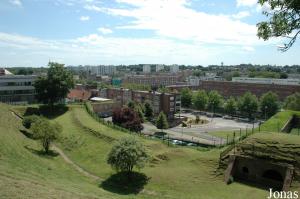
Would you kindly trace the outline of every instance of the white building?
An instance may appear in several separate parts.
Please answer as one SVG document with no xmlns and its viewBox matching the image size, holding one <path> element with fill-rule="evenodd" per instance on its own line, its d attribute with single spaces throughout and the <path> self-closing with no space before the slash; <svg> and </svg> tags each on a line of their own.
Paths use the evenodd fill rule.
<svg viewBox="0 0 300 199">
<path fill-rule="evenodd" d="M 179 66 L 177 65 L 174 65 L 170 66 L 170 72 L 173 73 L 177 73 L 179 70 Z"/>
<path fill-rule="evenodd" d="M 143 73 L 150 73 L 151 71 L 151 66 L 149 65 L 143 65 Z"/>
<path fill-rule="evenodd" d="M 1 73 L 4 69 L 0 69 L 0 72 L 2 75 L 0 75 L 0 102 L 8 103 L 13 104 L 26 104 L 30 103 L 35 102 L 35 89 L 33 85 L 37 77 L 32 75 L 14 75 L 7 73 Z"/>
<path fill-rule="evenodd" d="M 158 72 L 164 69 L 164 66 L 160 64 L 158 64 L 157 66 L 156 64 L 155 71 Z"/>
<path fill-rule="evenodd" d="M 286 85 L 300 85 L 300 79 L 281 79 L 263 78 L 257 78 L 239 77 L 233 77 L 232 80 L 232 82 L 239 82 L 248 83 L 265 84 L 269 84 Z"/>
<path fill-rule="evenodd" d="M 112 75 L 116 73 L 116 67 L 111 65 L 100 65 L 98 66 L 86 66 L 86 69 L 89 75 L 94 75 L 98 76 L 107 75 Z"/>
</svg>

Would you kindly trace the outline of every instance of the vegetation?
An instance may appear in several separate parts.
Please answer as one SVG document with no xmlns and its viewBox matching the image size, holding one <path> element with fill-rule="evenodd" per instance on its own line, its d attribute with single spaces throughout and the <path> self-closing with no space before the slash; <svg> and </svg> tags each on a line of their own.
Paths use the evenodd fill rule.
<svg viewBox="0 0 300 199">
<path fill-rule="evenodd" d="M 41 141 L 44 150 L 47 155 L 49 152 L 50 144 L 55 140 L 59 138 L 59 134 L 60 134 L 62 130 L 60 125 L 56 124 L 55 125 L 50 123 L 49 121 L 43 118 L 41 118 L 32 123 L 31 129 L 33 133 L 33 137 Z"/>
<path fill-rule="evenodd" d="M 24 117 L 23 121 L 22 122 L 24 127 L 28 129 L 30 129 L 31 125 L 35 122 L 40 119 L 40 117 L 36 115 L 32 115 Z"/>
<path fill-rule="evenodd" d="M 119 172 L 125 172 L 130 174 L 133 170 L 134 166 L 135 167 L 139 169 L 143 168 L 149 157 L 143 145 L 134 138 L 132 137 L 127 137 L 129 138 L 124 138 L 119 141 L 118 142 L 118 143 L 113 146 L 109 154 L 107 159 L 107 163 L 110 164 L 113 168 Z"/>
<path fill-rule="evenodd" d="M 204 110 L 206 107 L 208 101 L 208 97 L 205 91 L 204 90 L 200 90 L 193 94 L 192 100 L 194 108 L 198 109 L 199 110 Z"/>
<path fill-rule="evenodd" d="M 45 104 L 48 104 L 52 106 L 56 103 L 64 99 L 67 95 L 70 89 L 74 87 L 74 83 L 72 74 L 64 68 L 64 66 L 65 65 L 52 62 L 49 62 L 49 69 L 46 77 L 42 76 L 37 79 L 34 85 L 37 93 L 36 97 L 39 101 Z"/>
<path fill-rule="evenodd" d="M 144 105 L 145 113 L 145 117 L 149 119 L 153 117 L 153 109 L 150 103 L 148 102 L 147 101 Z"/>
<path fill-rule="evenodd" d="M 112 122 L 122 127 L 134 132 L 139 132 L 143 129 L 142 122 L 142 121 L 137 112 L 130 108 L 126 107 L 118 109 L 117 109 L 113 111 Z"/>
<path fill-rule="evenodd" d="M 237 105 L 236 100 L 232 97 L 230 97 L 226 102 L 224 106 L 224 109 L 226 113 L 230 115 L 234 115 L 235 114 L 237 109 Z"/>
<path fill-rule="evenodd" d="M 169 125 L 168 126 L 168 122 L 166 116 L 163 112 L 160 112 L 156 121 L 156 127 L 159 129 L 164 130 L 162 129 L 167 129 Z"/>
<path fill-rule="evenodd" d="M 293 45 L 297 38 L 300 32 L 300 2 L 296 0 L 280 0 L 282 1 L 274 0 L 258 0 L 262 7 L 265 3 L 270 6 L 270 11 L 262 11 L 270 19 L 267 21 L 261 22 L 257 24 L 258 28 L 258 32 L 257 34 L 261 39 L 267 40 L 272 37 L 284 37 L 289 39 L 288 43 L 284 44 L 284 46 L 280 47 L 280 50 L 286 51 Z"/>
<path fill-rule="evenodd" d="M 183 88 L 180 93 L 181 95 L 181 103 L 183 107 L 190 107 L 192 102 L 192 91 L 188 88 Z"/>
<path fill-rule="evenodd" d="M 265 93 L 260 99 L 260 109 L 263 115 L 264 113 L 265 115 L 265 119 L 270 117 L 277 113 L 277 112 L 279 109 L 279 103 L 277 94 L 276 94 L 272 92 L 267 92 L 269 93 Z"/>
<path fill-rule="evenodd" d="M 247 115 L 249 119 L 252 119 L 254 112 L 255 114 L 258 108 L 258 101 L 257 97 L 249 92 L 248 92 L 243 95 L 243 96 L 239 98 L 238 103 L 238 109 L 242 114 Z"/>
<path fill-rule="evenodd" d="M 208 110 L 212 110 L 212 112 L 215 112 L 215 110 L 218 110 L 223 102 L 223 99 L 221 95 L 216 91 L 210 91 L 208 94 L 208 99 L 207 106 Z"/>
<path fill-rule="evenodd" d="M 284 103 L 284 107 L 287 109 L 296 111 L 300 111 L 300 92 L 299 94 L 298 92 L 294 94 L 287 97 Z"/>
</svg>

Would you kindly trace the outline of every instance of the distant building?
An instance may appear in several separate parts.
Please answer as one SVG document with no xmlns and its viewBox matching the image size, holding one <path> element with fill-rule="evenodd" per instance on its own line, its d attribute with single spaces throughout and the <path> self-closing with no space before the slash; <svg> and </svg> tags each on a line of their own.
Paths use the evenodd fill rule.
<svg viewBox="0 0 300 199">
<path fill-rule="evenodd" d="M 179 66 L 177 65 L 171 65 L 170 68 L 170 73 L 178 73 L 179 71 Z"/>
<path fill-rule="evenodd" d="M 123 82 L 126 83 L 130 83 L 146 85 L 155 86 L 160 86 L 175 85 L 176 83 L 181 81 L 181 76 L 179 75 L 134 75 L 126 77 Z"/>
<path fill-rule="evenodd" d="M 158 72 L 164 69 L 164 66 L 160 64 L 159 64 L 155 66 L 155 71 Z"/>
<path fill-rule="evenodd" d="M 8 71 L 4 69 L 0 69 L 0 102 L 2 102 L 12 104 L 27 104 L 32 103 L 36 101 L 35 96 L 35 89 L 33 85 L 37 77 L 32 75 L 14 75 L 12 74 Z"/>
<path fill-rule="evenodd" d="M 86 66 L 86 70 L 89 76 L 90 75 L 102 76 L 105 75 L 110 75 L 110 76 L 116 73 L 116 66 L 110 65 L 102 65 L 98 66 Z"/>
<path fill-rule="evenodd" d="M 149 65 L 143 65 L 143 73 L 151 73 L 151 66 Z"/>
<path fill-rule="evenodd" d="M 100 90 L 100 95 L 101 97 L 105 97 L 113 100 L 122 105 L 125 105 L 129 103 L 127 102 L 134 101 L 139 103 L 143 103 L 148 102 L 152 105 L 154 113 L 155 114 L 157 115 L 162 111 L 166 114 L 169 119 L 173 118 L 175 113 L 180 110 L 181 104 L 181 102 L 180 95 L 176 94 L 165 93 L 161 93 L 152 91 L 136 91 L 120 88 L 122 89 L 114 88 L 109 88 L 101 91 Z"/>
<path fill-rule="evenodd" d="M 192 86 L 199 86 L 202 80 L 203 81 L 224 81 L 224 78 L 217 76 L 199 76 L 201 77 L 193 76 L 189 76 L 187 79 L 188 84 Z"/>
<path fill-rule="evenodd" d="M 247 83 L 264 84 L 268 84 L 285 85 L 300 85 L 300 79 L 282 79 L 264 78 L 257 78 L 239 77 L 233 77 L 232 80 L 232 82 L 240 82 Z"/>
</svg>

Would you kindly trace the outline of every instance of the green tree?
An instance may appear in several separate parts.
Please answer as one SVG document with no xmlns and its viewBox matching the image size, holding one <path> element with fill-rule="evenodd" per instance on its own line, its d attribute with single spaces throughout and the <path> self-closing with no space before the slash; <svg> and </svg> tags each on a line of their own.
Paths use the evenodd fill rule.
<svg viewBox="0 0 300 199">
<path fill-rule="evenodd" d="M 223 101 L 223 97 L 216 91 L 212 91 L 208 93 L 208 103 L 207 105 L 209 110 L 212 110 L 214 112 L 219 109 Z"/>
<path fill-rule="evenodd" d="M 300 92 L 299 94 L 298 92 L 294 94 L 289 96 L 285 99 L 284 106 L 284 108 L 291 110 L 298 111 L 300 111 Z"/>
<path fill-rule="evenodd" d="M 156 127 L 159 129 L 164 130 L 162 129 L 167 129 L 169 125 L 168 126 L 168 122 L 166 116 L 163 112 L 160 112 L 160 113 L 156 121 Z"/>
<path fill-rule="evenodd" d="M 266 117 L 270 117 L 272 116 L 278 111 L 279 107 L 279 103 L 277 94 L 276 94 L 272 92 L 268 92 L 261 96 L 260 101 L 260 109 L 262 113 Z"/>
<path fill-rule="evenodd" d="M 180 93 L 181 93 L 181 103 L 183 107 L 189 107 L 191 106 L 192 98 L 192 91 L 188 88 L 183 88 Z"/>
<path fill-rule="evenodd" d="M 39 101 L 45 104 L 53 105 L 66 97 L 70 89 L 74 87 L 74 83 L 72 74 L 67 70 L 65 69 L 63 64 L 53 63 L 54 62 L 49 62 L 49 69 L 46 77 L 39 77 L 34 84 L 37 94 L 36 96 Z"/>
<path fill-rule="evenodd" d="M 149 102 L 147 102 L 144 104 L 145 110 L 145 117 L 150 118 L 154 117 L 153 116 L 153 109 Z"/>
<path fill-rule="evenodd" d="M 257 97 L 249 92 L 246 92 L 243 96 L 239 98 L 238 103 L 238 109 L 243 115 L 247 115 L 249 119 L 252 119 L 253 114 L 256 112 L 257 112 L 258 106 L 258 101 Z"/>
<path fill-rule="evenodd" d="M 236 100 L 232 97 L 230 97 L 226 102 L 224 106 L 225 112 L 230 115 L 234 115 L 236 112 L 237 107 Z"/>
<path fill-rule="evenodd" d="M 61 130 L 61 126 L 58 124 L 51 124 L 47 119 L 41 118 L 36 121 L 31 125 L 31 129 L 33 133 L 33 137 L 36 139 L 40 140 L 44 149 L 46 153 L 49 153 L 50 144 L 55 140 L 58 139 L 62 129 Z"/>
<path fill-rule="evenodd" d="M 208 101 L 208 97 L 205 91 L 204 90 L 200 90 L 193 94 L 193 98 L 192 99 L 193 105 L 196 109 L 200 110 L 204 110 L 206 106 Z"/>
<path fill-rule="evenodd" d="M 260 0 L 258 1 L 262 6 L 265 4 L 269 5 L 270 7 L 269 11 L 263 11 L 263 14 L 269 17 L 268 21 L 264 21 L 257 24 L 258 30 L 258 34 L 257 32 L 258 37 L 267 40 L 272 37 L 283 37 L 289 40 L 282 47 L 278 47 L 283 51 L 286 51 L 293 45 L 297 38 L 300 33 L 300 0 Z"/>
<path fill-rule="evenodd" d="M 119 172 L 127 172 L 130 176 L 130 174 L 136 166 L 139 169 L 143 168 L 148 160 L 149 159 L 149 155 L 147 153 L 145 148 L 142 144 L 132 137 L 125 137 L 127 138 L 123 138 L 116 143 L 112 148 L 109 154 L 108 153 L 107 163 L 111 165 L 112 167 L 113 168 Z"/>
</svg>

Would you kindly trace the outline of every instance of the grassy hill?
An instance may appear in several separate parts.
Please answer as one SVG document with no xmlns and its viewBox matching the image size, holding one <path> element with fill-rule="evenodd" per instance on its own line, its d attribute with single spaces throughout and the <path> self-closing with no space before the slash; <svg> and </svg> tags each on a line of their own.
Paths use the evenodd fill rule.
<svg viewBox="0 0 300 199">
<path fill-rule="evenodd" d="M 150 161 L 144 169 L 140 171 L 148 177 L 147 183 L 136 185 L 140 190 L 117 186 L 115 173 L 106 162 L 106 157 L 114 142 L 122 137 L 131 135 L 112 129 L 97 122 L 80 106 L 71 106 L 67 112 L 52 118 L 63 126 L 62 138 L 56 143 L 72 161 L 88 172 L 101 177 L 98 181 L 85 177 L 64 161 L 60 156 L 46 157 L 39 154 L 40 147 L 39 143 L 24 136 L 19 130 L 21 126 L 20 122 L 9 110 L 8 106 L 0 105 L 0 193 L 0 197 L 7 198 L 129 198 L 201 198 L 205 199 L 226 198 L 230 199 L 241 198 L 265 198 L 269 195 L 267 191 L 237 183 L 226 185 L 223 181 L 223 175 L 218 171 L 220 149 L 207 150 L 192 148 L 170 146 L 157 140 L 147 139 L 134 135 L 144 143 L 152 157 Z M 27 107 L 21 107 L 18 111 L 25 113 Z"/>
</svg>

